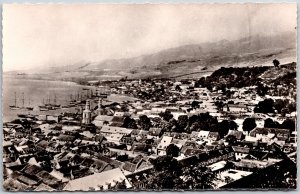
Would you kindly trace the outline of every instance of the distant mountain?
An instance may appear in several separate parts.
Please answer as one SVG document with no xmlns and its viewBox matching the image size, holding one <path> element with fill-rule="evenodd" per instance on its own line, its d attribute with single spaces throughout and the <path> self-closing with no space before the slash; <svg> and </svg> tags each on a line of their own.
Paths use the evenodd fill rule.
<svg viewBox="0 0 300 194">
<path fill-rule="evenodd" d="M 233 41 L 225 40 L 200 44 L 190 45 L 186 45 L 175 48 L 166 49 L 156 53 L 132 58 L 107 60 L 99 62 L 83 62 L 72 65 L 64 66 L 57 68 L 45 69 L 41 72 L 46 74 L 50 77 L 55 77 L 55 79 L 70 79 L 73 77 L 81 77 L 89 80 L 98 79 L 118 79 L 122 77 L 134 78 L 157 77 L 185 77 L 194 76 L 198 77 L 209 72 L 213 71 L 221 66 L 247 66 L 272 64 L 274 57 L 283 62 L 292 62 L 296 60 L 296 33 L 283 33 L 275 36 L 261 36 L 257 35 Z"/>
</svg>

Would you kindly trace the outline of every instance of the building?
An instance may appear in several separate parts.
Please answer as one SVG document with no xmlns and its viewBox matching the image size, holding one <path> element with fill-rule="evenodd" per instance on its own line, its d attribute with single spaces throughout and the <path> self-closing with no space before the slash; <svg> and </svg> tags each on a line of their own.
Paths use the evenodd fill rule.
<svg viewBox="0 0 300 194">
<path fill-rule="evenodd" d="M 85 110 L 83 111 L 83 115 L 82 124 L 90 124 L 91 122 L 91 116 L 90 103 L 88 99 L 86 102 Z"/>
<path fill-rule="evenodd" d="M 112 189 L 119 183 L 125 182 L 127 189 L 132 187 L 123 173 L 119 168 L 115 168 L 115 169 L 110 170 L 99 173 L 97 173 L 84 177 L 72 180 L 67 183 L 63 190 L 68 191 L 95 191 L 108 190 Z"/>
<path fill-rule="evenodd" d="M 167 146 L 169 146 L 171 144 L 173 137 L 165 136 L 163 136 L 160 142 L 157 146 L 157 155 L 166 155 L 166 150 Z"/>
</svg>

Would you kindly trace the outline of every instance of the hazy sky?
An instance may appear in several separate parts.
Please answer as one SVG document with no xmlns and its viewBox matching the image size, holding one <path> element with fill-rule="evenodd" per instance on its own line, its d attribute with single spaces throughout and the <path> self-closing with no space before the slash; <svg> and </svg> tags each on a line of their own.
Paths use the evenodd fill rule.
<svg viewBox="0 0 300 194">
<path fill-rule="evenodd" d="M 265 35 L 289 31 L 295 31 L 296 23 L 296 4 L 217 4 L 153 5 L 115 5 L 93 4 L 52 4 L 22 5 L 12 4 L 3 6 L 3 71 L 28 69 L 37 67 L 67 65 L 85 61 L 94 62 L 114 58 L 127 58 L 155 52 L 168 48 L 189 44 L 195 44 L 203 42 L 212 42 L 224 39 L 232 40 L 247 36 L 258 34 Z"/>
</svg>

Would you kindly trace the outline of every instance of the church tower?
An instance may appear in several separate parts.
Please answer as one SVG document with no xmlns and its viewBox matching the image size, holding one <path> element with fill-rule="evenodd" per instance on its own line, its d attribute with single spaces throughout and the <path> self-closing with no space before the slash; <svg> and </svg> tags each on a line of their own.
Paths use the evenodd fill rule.
<svg viewBox="0 0 300 194">
<path fill-rule="evenodd" d="M 102 115 L 102 99 L 100 96 L 98 103 L 98 111 L 97 109 L 98 115 Z"/>
<path fill-rule="evenodd" d="M 83 112 L 83 115 L 82 124 L 90 124 L 91 122 L 91 115 L 90 104 L 89 100 L 86 100 L 86 104 L 85 109 Z"/>
</svg>

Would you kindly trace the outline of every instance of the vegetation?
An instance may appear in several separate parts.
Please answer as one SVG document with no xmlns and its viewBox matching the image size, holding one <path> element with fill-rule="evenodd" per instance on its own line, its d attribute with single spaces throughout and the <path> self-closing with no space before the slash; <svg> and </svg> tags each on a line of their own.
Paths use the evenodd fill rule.
<svg viewBox="0 0 300 194">
<path fill-rule="evenodd" d="M 168 145 L 166 149 L 166 153 L 168 156 L 177 157 L 179 156 L 179 151 L 180 151 L 178 147 L 176 145 L 172 144 Z"/>
<path fill-rule="evenodd" d="M 171 156 L 160 156 L 152 162 L 154 166 L 149 178 L 145 181 L 146 189 L 158 189 L 156 190 L 171 189 L 178 190 L 182 189 L 186 190 L 201 189 L 211 189 L 213 186 L 213 181 L 215 177 L 214 173 L 210 172 L 207 167 L 203 167 L 198 165 L 183 166 L 176 160 Z"/>
<path fill-rule="evenodd" d="M 244 131 L 248 131 L 248 132 L 255 128 L 256 126 L 255 119 L 253 118 L 246 118 L 243 123 L 243 129 Z"/>
<path fill-rule="evenodd" d="M 231 67 L 227 68 L 222 67 L 218 70 L 214 71 L 211 75 L 205 78 L 205 77 L 200 78 L 196 83 L 196 87 L 207 87 L 208 89 L 212 89 L 212 85 L 216 87 L 216 89 L 220 89 L 224 88 L 225 85 L 227 88 L 234 87 L 240 88 L 250 86 L 257 85 L 261 80 L 259 77 L 260 75 L 269 69 L 269 67 L 264 66 L 262 67 L 243 67 L 239 68 L 239 67 L 235 68 Z"/>
</svg>

